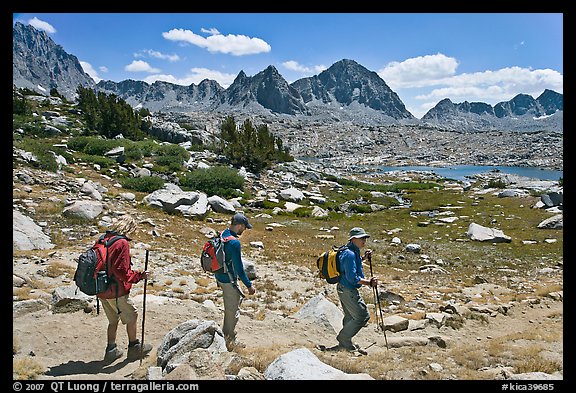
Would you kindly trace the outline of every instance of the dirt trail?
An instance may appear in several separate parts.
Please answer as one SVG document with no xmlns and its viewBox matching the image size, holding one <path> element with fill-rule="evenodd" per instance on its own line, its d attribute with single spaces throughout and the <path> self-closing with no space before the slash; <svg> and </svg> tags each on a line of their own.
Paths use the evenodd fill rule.
<svg viewBox="0 0 576 393">
<path fill-rule="evenodd" d="M 111 364 L 103 364 L 107 320 L 102 310 L 100 314 L 79 311 L 72 313 L 53 313 L 49 311 L 39 311 L 14 318 L 13 335 L 19 342 L 21 354 L 32 355 L 35 361 L 43 365 L 47 372 L 38 379 L 76 379 L 111 380 L 142 379 L 146 374 L 146 367 L 155 366 L 155 350 L 169 331 L 181 323 L 191 319 L 209 319 L 221 323 L 223 313 L 220 298 L 215 296 L 214 304 L 146 294 L 145 342 L 153 344 L 154 349 L 141 365 L 139 361 L 128 362 L 124 356 Z M 545 299 L 535 304 L 528 302 L 519 302 L 505 315 L 499 314 L 488 318 L 488 322 L 468 319 L 460 329 L 427 327 L 421 330 L 397 332 L 386 332 L 386 338 L 391 341 L 397 337 L 412 336 L 428 337 L 439 336 L 445 338 L 448 345 L 446 352 L 456 347 L 469 348 L 488 346 L 502 336 L 525 335 L 527 340 L 532 338 L 524 332 L 535 331 L 542 335 L 550 331 L 562 330 L 563 302 Z M 278 355 L 300 347 L 306 347 L 322 358 L 315 346 L 320 343 L 328 346 L 336 344 L 335 335 L 311 322 L 298 320 L 288 311 L 266 309 L 263 303 L 247 298 L 237 327 L 239 340 L 245 343 L 250 353 L 270 353 Z M 375 329 L 376 324 L 372 322 L 356 335 L 356 342 L 363 347 L 370 345 L 368 358 L 391 357 L 400 359 L 408 354 L 401 348 L 386 349 L 385 335 Z M 286 285 L 288 272 L 275 270 L 273 265 L 261 264 L 259 268 L 264 277 L 272 277 L 281 285 Z M 563 351 L 561 334 L 556 342 L 547 342 L 541 337 L 531 337 L 542 343 L 546 350 L 561 360 Z M 436 357 L 439 349 L 430 345 L 416 348 L 419 358 Z M 127 337 L 123 325 L 119 326 L 117 343 L 126 353 Z M 142 294 L 131 295 L 141 315 L 143 298 Z M 312 286 L 314 278 L 310 276 L 300 283 L 301 289 Z M 138 326 L 138 336 L 141 336 L 141 317 Z"/>
</svg>

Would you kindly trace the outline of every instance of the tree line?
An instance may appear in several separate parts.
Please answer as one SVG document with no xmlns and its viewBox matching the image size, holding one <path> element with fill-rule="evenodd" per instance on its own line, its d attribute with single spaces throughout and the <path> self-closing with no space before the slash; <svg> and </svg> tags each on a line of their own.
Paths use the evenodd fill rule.
<svg viewBox="0 0 576 393">
<path fill-rule="evenodd" d="M 220 137 L 218 142 L 209 146 L 199 146 L 226 156 L 231 165 L 238 168 L 243 166 L 251 172 L 258 173 L 275 163 L 294 160 L 280 138 L 272 134 L 267 125 L 263 124 L 255 126 L 248 118 L 238 125 L 233 116 L 229 115 L 222 122 L 220 128 Z M 96 92 L 92 89 L 78 86 L 77 91 L 77 106 L 81 111 L 86 127 L 85 135 L 101 135 L 108 139 L 112 139 L 120 135 L 128 139 L 136 141 L 142 140 L 147 136 L 150 125 L 144 118 L 152 114 L 145 108 L 136 110 L 121 98 L 114 94 L 107 94 L 103 92 Z M 31 115 L 32 109 L 24 95 L 35 93 L 24 90 L 19 94 L 14 93 L 13 102 L 13 110 L 14 114 Z M 49 95 L 65 99 L 56 89 L 52 89 Z"/>
<path fill-rule="evenodd" d="M 275 136 L 271 133 L 266 124 L 262 124 L 255 127 L 248 118 L 242 124 L 238 126 L 233 116 L 229 115 L 224 120 L 221 125 L 220 144 L 216 150 L 227 157 L 231 164 L 236 167 L 243 166 L 248 170 L 252 172 L 257 173 L 275 163 L 280 162 L 293 161 L 294 159 L 290 154 L 288 148 L 284 146 L 281 138 Z"/>
<path fill-rule="evenodd" d="M 145 132 L 149 126 L 147 122 L 142 119 L 150 114 L 149 110 L 143 108 L 136 111 L 125 101 L 114 94 L 107 94 L 103 92 L 95 93 L 92 89 L 79 86 L 77 90 L 78 98 L 78 107 L 82 110 L 85 121 L 88 128 L 96 133 L 111 139 L 121 134 L 125 137 L 134 140 L 141 140 L 146 136 Z"/>
</svg>

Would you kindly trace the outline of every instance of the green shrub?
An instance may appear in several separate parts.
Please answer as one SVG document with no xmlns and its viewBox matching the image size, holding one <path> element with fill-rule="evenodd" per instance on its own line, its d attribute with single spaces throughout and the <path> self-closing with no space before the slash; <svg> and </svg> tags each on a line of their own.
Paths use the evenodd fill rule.
<svg viewBox="0 0 576 393">
<path fill-rule="evenodd" d="M 144 176 L 146 177 L 129 178 L 125 178 L 120 180 L 122 187 L 140 192 L 147 192 L 149 193 L 155 191 L 164 187 L 165 182 L 162 178 L 155 176 Z"/>
<path fill-rule="evenodd" d="M 36 161 L 31 161 L 30 165 L 38 168 L 47 170 L 55 173 L 58 169 L 58 165 L 54 153 L 61 154 L 65 151 L 61 148 L 56 148 L 51 145 L 36 139 L 27 138 L 23 138 L 14 143 L 15 146 L 31 153 L 36 157 Z"/>
<path fill-rule="evenodd" d="M 129 144 L 128 146 L 125 146 L 125 151 L 124 153 L 128 161 L 136 161 L 140 160 L 143 156 L 143 152 L 142 151 L 137 145 L 133 144 Z"/>
<path fill-rule="evenodd" d="M 15 94 L 13 94 L 13 114 L 23 115 L 30 116 L 32 115 L 32 107 L 28 100 L 23 96 L 19 96 Z"/>
<path fill-rule="evenodd" d="M 490 188 L 497 188 L 501 189 L 506 188 L 507 185 L 503 180 L 499 179 L 491 179 L 488 183 L 487 187 Z"/>
<path fill-rule="evenodd" d="M 83 136 L 71 138 L 68 144 L 69 148 L 89 155 L 102 156 L 107 152 L 113 148 L 118 146 L 121 144 L 116 140 L 108 140 L 97 137 Z"/>
<path fill-rule="evenodd" d="M 158 171 L 166 173 L 182 171 L 184 162 L 189 159 L 190 153 L 184 148 L 178 145 L 170 144 L 162 144 L 156 146 L 153 152 L 158 156 L 155 159 L 155 164 L 160 167 L 154 169 Z"/>
<path fill-rule="evenodd" d="M 181 158 L 177 156 L 160 156 L 155 158 L 155 164 L 158 166 L 153 168 L 155 171 L 159 172 L 168 173 L 180 171 L 183 169 L 183 162 Z"/>
<path fill-rule="evenodd" d="M 333 175 L 324 175 L 326 180 L 332 181 L 344 186 L 351 186 L 366 191 L 393 192 L 399 192 L 405 190 L 424 190 L 436 187 L 442 188 L 444 187 L 436 183 L 432 183 L 424 182 L 426 183 L 414 182 L 401 182 L 390 184 L 376 184 L 342 178 L 337 177 Z"/>
<path fill-rule="evenodd" d="M 313 209 L 308 207 L 299 207 L 293 211 L 294 215 L 298 217 L 310 217 Z"/>
<path fill-rule="evenodd" d="M 217 195 L 225 198 L 230 197 L 238 196 L 238 189 L 242 189 L 244 182 L 244 178 L 238 174 L 238 170 L 223 166 L 216 166 L 205 169 L 197 169 L 191 172 L 185 173 L 180 179 L 180 184 L 183 189 L 205 192 L 208 196 Z"/>
<path fill-rule="evenodd" d="M 95 155 L 91 155 L 82 153 L 78 153 L 77 156 L 79 161 L 95 164 L 99 165 L 102 168 L 108 168 L 112 167 L 116 165 L 116 161 L 112 158 L 103 156 Z"/>
<path fill-rule="evenodd" d="M 349 206 L 349 210 L 354 212 L 357 213 L 371 213 L 372 211 L 370 205 L 366 204 L 352 204 Z"/>
<path fill-rule="evenodd" d="M 178 145 L 172 144 L 162 144 L 155 147 L 154 151 L 158 156 L 175 157 L 179 158 L 183 161 L 188 160 L 191 154 L 184 148 Z"/>
</svg>

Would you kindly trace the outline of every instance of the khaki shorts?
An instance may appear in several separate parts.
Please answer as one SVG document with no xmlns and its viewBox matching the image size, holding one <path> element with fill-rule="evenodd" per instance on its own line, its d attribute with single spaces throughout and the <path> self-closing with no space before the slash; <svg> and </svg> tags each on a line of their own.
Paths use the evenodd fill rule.
<svg viewBox="0 0 576 393">
<path fill-rule="evenodd" d="M 129 323 L 136 318 L 137 318 L 138 314 L 133 302 L 129 299 L 128 294 L 118 298 L 106 299 L 99 299 L 104 309 L 106 315 L 110 323 L 113 324 L 118 323 L 119 320 L 125 325 Z M 120 312 L 118 315 L 118 309 Z"/>
</svg>

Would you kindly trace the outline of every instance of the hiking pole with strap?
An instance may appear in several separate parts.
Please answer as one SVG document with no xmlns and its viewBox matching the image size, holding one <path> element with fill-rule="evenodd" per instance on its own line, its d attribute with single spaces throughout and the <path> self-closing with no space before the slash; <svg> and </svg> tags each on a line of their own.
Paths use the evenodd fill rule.
<svg viewBox="0 0 576 393">
<path fill-rule="evenodd" d="M 380 311 L 380 320 L 382 324 L 381 326 L 385 339 L 386 347 L 388 351 L 389 348 L 385 331 L 386 330 L 384 324 L 383 319 L 383 315 L 378 291 L 377 286 L 373 287 L 372 287 L 376 296 L 376 300 L 378 305 L 379 313 Z M 371 253 L 367 255 L 369 263 L 371 276 L 374 277 L 372 266 Z"/>
<path fill-rule="evenodd" d="M 141 330 L 142 330 L 141 346 L 140 355 L 140 365 L 142 364 L 142 360 L 144 344 L 144 331 L 145 321 L 146 299 L 147 277 L 146 279 L 145 277 L 144 283 L 143 304 L 142 326 Z M 144 271 L 147 271 L 148 267 L 148 263 L 149 251 L 147 248 L 146 252 L 145 263 Z"/>
</svg>

